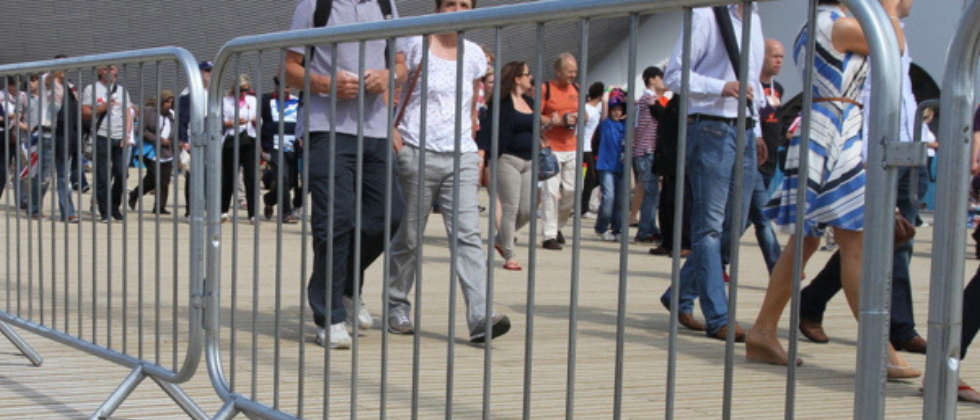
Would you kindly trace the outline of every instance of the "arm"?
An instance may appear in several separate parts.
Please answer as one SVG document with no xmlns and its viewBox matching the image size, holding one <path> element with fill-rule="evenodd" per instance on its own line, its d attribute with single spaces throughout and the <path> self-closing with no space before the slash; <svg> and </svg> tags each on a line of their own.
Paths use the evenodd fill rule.
<svg viewBox="0 0 980 420">
<path fill-rule="evenodd" d="M 834 24 L 832 29 L 831 40 L 834 48 L 839 51 L 856 53 L 861 55 L 868 56 L 870 52 L 865 35 L 858 22 L 855 18 L 845 17 L 840 17 Z M 900 0 L 882 0 L 881 4 L 885 11 L 890 17 L 891 24 L 896 34 L 900 52 L 904 52 L 905 46 L 905 41 L 904 32 L 899 19 L 899 13 L 898 9 Z"/>
<path fill-rule="evenodd" d="M 476 131 L 479 123 L 478 118 L 478 94 L 480 82 L 481 82 L 479 78 L 473 80 L 473 94 L 471 100 L 470 112 L 471 128 L 471 138 L 476 138 Z"/>
<path fill-rule="evenodd" d="M 142 116 L 142 140 L 144 144 L 150 143 L 156 145 L 159 139 L 157 134 L 158 122 L 157 112 L 156 107 L 148 106 L 144 108 Z"/>
<path fill-rule="evenodd" d="M 712 12 L 696 10 L 692 18 L 692 39 L 690 55 L 692 67 L 705 57 L 707 41 L 713 33 L 713 29 L 717 26 L 713 18 Z M 720 96 L 727 90 L 726 81 L 702 75 L 692 70 L 690 76 L 690 94 L 691 98 Z M 683 28 L 666 67 L 664 82 L 669 89 L 675 92 L 681 92 L 682 72 L 683 37 Z M 737 84 L 734 92 L 737 96 Z"/>
<path fill-rule="evenodd" d="M 980 131 L 975 131 L 973 134 L 973 138 L 971 150 L 971 174 L 975 176 L 980 174 L 980 162 L 977 160 L 980 159 Z"/>
</svg>

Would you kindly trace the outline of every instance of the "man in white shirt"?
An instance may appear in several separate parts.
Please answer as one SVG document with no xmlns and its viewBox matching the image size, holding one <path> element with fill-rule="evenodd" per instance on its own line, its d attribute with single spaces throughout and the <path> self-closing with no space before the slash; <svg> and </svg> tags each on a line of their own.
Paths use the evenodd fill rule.
<svg viewBox="0 0 980 420">
<path fill-rule="evenodd" d="M 120 210 L 126 177 L 126 150 L 131 140 L 130 135 L 133 125 L 132 113 L 127 109 L 133 105 L 127 90 L 116 82 L 118 71 L 115 65 L 97 68 L 99 79 L 96 83 L 86 86 L 82 94 L 82 118 L 92 121 L 92 129 L 95 136 L 94 146 L 95 152 L 96 190 L 97 202 L 101 221 L 108 222 L 111 213 L 112 218 L 121 221 L 123 216 Z"/>
<path fill-rule="evenodd" d="M 722 230 L 730 216 L 729 206 L 739 203 L 742 207 L 739 229 L 745 224 L 756 175 L 756 136 L 754 130 L 759 88 L 758 78 L 764 57 L 764 40 L 755 3 L 749 11 L 741 4 L 719 9 L 729 13 L 736 42 L 740 42 L 744 15 L 751 16 L 751 38 L 749 48 L 748 74 L 743 79 L 751 83 L 747 88 L 749 102 L 746 125 L 746 143 L 743 162 L 735 162 L 737 130 L 739 80 L 725 46 L 722 33 L 711 8 L 694 9 L 692 25 L 691 63 L 687 150 L 687 176 L 693 199 L 691 216 L 692 250 L 680 273 L 681 280 L 679 313 L 689 328 L 697 326 L 692 317 L 694 297 L 699 297 L 708 337 L 725 340 L 729 326 L 727 296 L 722 274 L 721 251 Z M 681 92 L 683 41 L 679 38 L 666 69 L 665 82 L 669 90 Z M 744 176 L 740 201 L 730 196 L 734 188 L 734 170 L 737 164 L 742 164 Z M 736 341 L 744 342 L 744 332 L 736 323 Z M 671 289 L 662 296 L 661 302 L 669 308 Z"/>
</svg>

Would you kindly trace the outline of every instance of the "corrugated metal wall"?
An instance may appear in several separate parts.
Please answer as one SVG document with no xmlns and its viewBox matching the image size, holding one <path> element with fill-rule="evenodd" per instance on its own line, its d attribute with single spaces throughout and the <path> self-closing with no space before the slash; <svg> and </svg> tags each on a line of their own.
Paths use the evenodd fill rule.
<svg viewBox="0 0 980 420">
<path fill-rule="evenodd" d="M 0 5 L 0 64 L 47 59 L 57 54 L 76 56 L 171 45 L 186 48 L 199 59 L 213 58 L 222 45 L 235 37 L 288 30 L 296 0 L 4 0 Z M 544 52 L 535 51 L 534 27 L 513 28 L 505 30 L 502 48 L 504 61 L 519 59 L 534 63 L 538 53 L 543 53 L 547 68 L 556 54 L 563 51 L 579 52 L 580 38 L 577 22 L 550 25 L 546 31 L 546 47 Z M 606 19 L 591 23 L 590 61 L 594 63 L 615 45 L 625 40 L 628 27 L 625 19 Z M 395 0 L 402 17 L 431 13 L 434 8 L 434 0 Z M 467 37 L 482 44 L 492 45 L 493 35 L 491 31 L 475 31 Z M 480 0 L 477 5 L 481 8 L 526 2 L 532 0 Z M 263 73 L 270 78 L 275 69 L 276 54 L 268 54 L 263 59 Z M 164 88 L 172 85 L 172 77 L 165 75 Z M 546 68 L 544 74 L 551 75 L 550 69 Z M 255 71 L 246 66 L 242 70 Z"/>
</svg>

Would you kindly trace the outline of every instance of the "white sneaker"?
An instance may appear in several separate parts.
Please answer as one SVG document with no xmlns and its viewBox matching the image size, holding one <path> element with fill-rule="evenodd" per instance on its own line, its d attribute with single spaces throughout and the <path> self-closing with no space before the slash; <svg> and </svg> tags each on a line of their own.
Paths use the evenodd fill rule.
<svg viewBox="0 0 980 420">
<path fill-rule="evenodd" d="M 341 322 L 330 326 L 330 349 L 350 349 L 352 344 L 352 339 L 346 328 L 345 323 Z M 325 329 L 318 327 L 315 342 L 323 347 L 327 339 Z"/>
<path fill-rule="evenodd" d="M 370 313 L 366 308 L 366 306 L 362 300 L 358 311 L 356 312 L 360 330 L 367 330 L 373 328 L 373 319 Z M 354 325 L 354 300 L 345 296 L 343 298 L 343 303 L 347 316 L 347 321 L 350 325 Z"/>
<path fill-rule="evenodd" d="M 228 213 L 224 213 L 222 214 L 221 215 L 221 223 L 227 223 L 230 219 L 230 217 Z"/>
<path fill-rule="evenodd" d="M 606 231 L 602 236 L 602 240 L 609 242 L 619 242 L 620 240 L 620 234 L 614 234 L 610 231 Z"/>
</svg>

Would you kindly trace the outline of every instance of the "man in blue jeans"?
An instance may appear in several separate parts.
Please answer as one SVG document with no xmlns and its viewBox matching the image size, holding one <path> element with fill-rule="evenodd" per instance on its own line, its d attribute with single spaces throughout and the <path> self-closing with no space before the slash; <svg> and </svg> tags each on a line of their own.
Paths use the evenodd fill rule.
<svg viewBox="0 0 980 420">
<path fill-rule="evenodd" d="M 699 297 L 705 320 L 704 329 L 709 337 L 724 340 L 730 327 L 735 328 L 736 341 L 744 341 L 744 332 L 737 324 L 729 326 L 727 296 L 722 274 L 721 241 L 723 227 L 732 214 L 727 208 L 737 203 L 742 206 L 742 220 L 738 220 L 740 227 L 746 222 L 751 195 L 756 178 L 756 144 L 753 130 L 755 122 L 751 117 L 757 114 L 754 93 L 759 92 L 757 77 L 745 77 L 749 101 L 746 140 L 743 160 L 736 163 L 736 149 L 739 82 L 726 50 L 722 33 L 711 8 L 694 9 L 692 24 L 693 41 L 689 53 L 693 67 L 690 76 L 690 91 L 688 115 L 687 174 L 693 202 L 691 216 L 692 252 L 681 269 L 681 280 L 678 312 L 683 324 L 689 328 L 697 326 L 692 316 L 694 297 Z M 741 33 L 743 15 L 751 16 L 749 75 L 758 75 L 765 54 L 760 21 L 754 3 L 748 11 L 742 4 L 728 6 L 722 10 L 730 17 L 735 34 Z M 681 91 L 683 43 L 680 38 L 667 65 L 665 81 L 668 88 L 676 92 Z M 744 175 L 741 187 L 741 198 L 732 196 L 737 187 L 734 177 L 735 165 L 742 165 Z M 660 300 L 669 308 L 671 293 L 669 288 Z"/>
<path fill-rule="evenodd" d="M 364 307 L 356 308 L 352 304 L 363 283 L 365 270 L 383 253 L 387 183 L 389 178 L 387 158 L 391 147 L 387 139 L 388 125 L 386 98 L 388 94 L 389 69 L 396 71 L 398 82 L 405 79 L 404 55 L 398 54 L 394 63 L 386 63 L 386 40 L 366 41 L 365 72 L 359 75 L 359 42 L 337 44 L 338 56 L 332 57 L 330 44 L 314 47 L 312 57 L 307 57 L 303 47 L 288 49 L 286 59 L 286 81 L 289 86 L 300 89 L 304 86 L 306 71 L 310 71 L 310 92 L 305 94 L 304 105 L 309 107 L 309 190 L 311 194 L 314 267 L 308 286 L 308 295 L 317 328 L 316 343 L 338 349 L 350 349 L 352 341 L 344 322 L 358 323 L 362 329 L 370 327 L 373 321 Z M 378 0 L 356 2 L 335 2 L 325 25 L 330 26 L 385 20 Z M 297 5 L 291 26 L 292 30 L 313 28 L 317 0 L 303 0 Z M 395 232 L 402 215 L 401 195 L 394 183 L 391 196 L 391 232 Z M 331 115 L 331 84 L 335 77 L 337 91 L 336 114 Z M 355 225 L 357 192 L 361 191 L 360 223 Z M 355 260 L 356 229 L 360 229 L 360 261 Z M 364 79 L 363 115 L 359 106 L 359 81 Z M 359 141 L 363 146 L 361 177 L 357 175 Z M 295 132 L 303 134 L 305 121 L 300 117 Z M 363 138 L 358 138 L 359 122 L 363 122 Z M 332 293 L 329 305 L 326 301 L 328 283 Z M 331 177 L 334 181 L 332 203 L 329 189 Z M 333 218 L 333 237 L 329 235 L 331 214 Z M 328 255 L 328 242 L 333 244 L 332 255 Z M 331 130 L 336 133 L 335 143 L 330 140 Z M 393 18 L 398 16 L 391 1 Z M 332 272 L 327 272 L 328 263 L 332 263 Z M 361 284 L 354 284 L 359 276 Z"/>
</svg>

